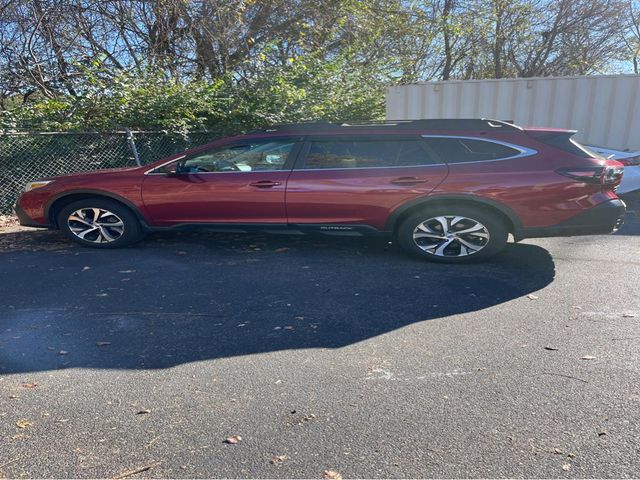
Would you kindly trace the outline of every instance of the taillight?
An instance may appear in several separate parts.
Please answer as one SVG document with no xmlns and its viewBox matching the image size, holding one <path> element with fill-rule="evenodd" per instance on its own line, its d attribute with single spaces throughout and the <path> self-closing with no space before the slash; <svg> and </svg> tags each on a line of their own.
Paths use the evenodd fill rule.
<svg viewBox="0 0 640 480">
<path fill-rule="evenodd" d="M 562 175 L 583 183 L 607 185 L 616 184 L 620 182 L 624 171 L 624 167 L 612 166 L 596 166 L 592 167 L 575 167 L 561 168 L 555 171 Z"/>
<path fill-rule="evenodd" d="M 605 169 L 602 183 L 607 185 L 614 184 L 618 184 L 621 182 L 624 171 L 624 167 L 612 166 L 606 166 Z"/>
<path fill-rule="evenodd" d="M 628 158 L 620 159 L 616 159 L 616 162 L 617 161 L 625 166 L 639 166 L 640 164 L 640 155 Z"/>
</svg>

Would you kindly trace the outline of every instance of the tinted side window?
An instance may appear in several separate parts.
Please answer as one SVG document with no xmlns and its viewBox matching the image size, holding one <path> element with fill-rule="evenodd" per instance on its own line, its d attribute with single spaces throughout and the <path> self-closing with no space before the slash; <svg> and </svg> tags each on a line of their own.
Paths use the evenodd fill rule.
<svg viewBox="0 0 640 480">
<path fill-rule="evenodd" d="M 362 140 L 354 141 L 332 140 L 330 141 L 316 141 L 312 142 L 303 168 L 308 169 L 357 168 L 388 167 L 399 166 L 424 165 L 431 163 L 427 153 L 422 147 L 417 140 L 399 140 L 369 141 Z"/>
<path fill-rule="evenodd" d="M 522 152 L 513 148 L 489 141 L 450 137 L 425 137 L 424 140 L 431 149 L 439 156 L 441 160 L 450 163 L 457 163 L 483 161 L 507 158 L 515 156 Z"/>
<path fill-rule="evenodd" d="M 157 169 L 154 173 L 168 173 L 173 169 L 179 173 L 241 172 L 281 170 L 284 166 L 290 153 L 295 145 L 295 141 L 269 141 L 262 142 L 235 144 L 218 147 L 189 157 Z"/>
</svg>

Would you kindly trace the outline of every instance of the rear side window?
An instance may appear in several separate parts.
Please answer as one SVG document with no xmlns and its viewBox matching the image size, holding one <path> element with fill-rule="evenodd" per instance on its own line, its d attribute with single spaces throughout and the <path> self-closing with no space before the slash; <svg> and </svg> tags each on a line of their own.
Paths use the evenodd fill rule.
<svg viewBox="0 0 640 480">
<path fill-rule="evenodd" d="M 449 163 L 458 163 L 486 161 L 509 158 L 517 155 L 521 153 L 519 150 L 494 142 L 477 139 L 473 139 L 450 137 L 424 137 L 424 141 L 438 156 L 443 161 Z"/>
<path fill-rule="evenodd" d="M 429 158 L 427 151 L 421 146 L 419 140 L 386 140 L 380 141 L 354 140 L 342 140 L 312 141 L 303 169 L 367 168 L 424 165 L 432 163 Z"/>
</svg>

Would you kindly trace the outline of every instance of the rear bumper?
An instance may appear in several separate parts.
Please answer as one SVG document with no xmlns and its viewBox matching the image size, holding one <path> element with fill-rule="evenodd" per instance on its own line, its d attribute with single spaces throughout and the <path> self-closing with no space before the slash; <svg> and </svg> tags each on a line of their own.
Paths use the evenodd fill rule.
<svg viewBox="0 0 640 480">
<path fill-rule="evenodd" d="M 531 238 L 563 236 L 572 236 L 602 234 L 607 234 L 615 232 L 623 225 L 626 208 L 625 203 L 619 199 L 614 199 L 602 203 L 583 212 L 559 224 L 547 227 L 542 227 L 524 228 L 519 232 L 518 239 Z"/>
<path fill-rule="evenodd" d="M 21 208 L 18 201 L 14 207 L 15 213 L 18 218 L 20 225 L 29 227 L 44 228 L 49 228 L 49 225 L 36 222 Z"/>
</svg>

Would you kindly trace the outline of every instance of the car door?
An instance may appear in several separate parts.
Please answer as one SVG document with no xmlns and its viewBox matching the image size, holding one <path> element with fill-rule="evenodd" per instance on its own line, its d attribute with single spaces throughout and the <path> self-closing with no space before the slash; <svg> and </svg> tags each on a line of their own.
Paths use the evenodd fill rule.
<svg viewBox="0 0 640 480">
<path fill-rule="evenodd" d="M 155 226 L 169 226 L 177 224 L 222 223 L 237 224 L 286 223 L 285 194 L 286 183 L 301 144 L 297 138 L 273 138 L 237 141 L 184 157 L 146 173 L 142 187 L 142 196 L 147 215 Z"/>
<path fill-rule="evenodd" d="M 447 166 L 434 157 L 418 136 L 384 135 L 369 135 L 365 137 L 329 136 L 308 137 L 287 184 L 287 211 L 290 224 L 353 224 L 371 226 L 382 230 L 391 211 L 408 201 L 428 194 L 443 181 L 448 172 Z"/>
</svg>

